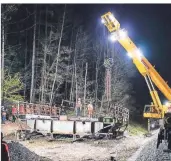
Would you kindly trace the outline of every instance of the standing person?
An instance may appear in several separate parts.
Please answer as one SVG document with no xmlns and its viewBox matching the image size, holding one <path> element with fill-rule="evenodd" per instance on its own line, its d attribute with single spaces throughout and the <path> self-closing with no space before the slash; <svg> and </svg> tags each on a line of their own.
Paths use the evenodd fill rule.
<svg viewBox="0 0 171 161">
<path fill-rule="evenodd" d="M 75 108 L 76 112 L 76 115 L 77 117 L 80 116 L 82 106 L 81 102 L 81 98 L 78 98 L 78 100 L 76 104 L 76 108 L 75 106 L 76 110 Z"/>
<path fill-rule="evenodd" d="M 15 122 L 16 121 L 17 113 L 17 109 L 16 105 L 13 105 L 12 108 L 12 122 Z"/>
<path fill-rule="evenodd" d="M 93 112 L 93 107 L 92 102 L 90 102 L 87 107 L 88 111 L 88 114 L 89 118 L 92 118 Z"/>
<path fill-rule="evenodd" d="M 6 118 L 6 111 L 4 107 L 3 105 L 2 109 L 1 113 L 2 111 L 2 124 L 5 124 Z"/>
<path fill-rule="evenodd" d="M 10 121 L 9 120 L 9 111 L 6 107 L 6 120 Z"/>
</svg>

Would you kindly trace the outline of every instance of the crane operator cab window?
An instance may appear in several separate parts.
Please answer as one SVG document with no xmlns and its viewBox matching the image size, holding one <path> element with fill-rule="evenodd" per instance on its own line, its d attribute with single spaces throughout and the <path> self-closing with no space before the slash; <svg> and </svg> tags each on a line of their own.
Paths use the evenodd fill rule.
<svg viewBox="0 0 171 161">
<path fill-rule="evenodd" d="M 144 109 L 144 113 L 150 113 L 154 112 L 154 107 L 156 106 L 152 105 L 145 105 Z"/>
</svg>

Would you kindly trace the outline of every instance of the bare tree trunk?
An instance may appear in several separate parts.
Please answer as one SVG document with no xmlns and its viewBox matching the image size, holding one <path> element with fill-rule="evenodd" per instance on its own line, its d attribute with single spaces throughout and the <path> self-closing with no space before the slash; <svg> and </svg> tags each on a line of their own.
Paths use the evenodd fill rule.
<svg viewBox="0 0 171 161">
<path fill-rule="evenodd" d="M 65 19 L 66 7 L 66 3 L 65 6 L 63 15 L 62 26 L 60 36 L 60 37 L 58 45 L 57 58 L 56 67 L 55 72 L 55 76 L 52 87 L 51 92 L 50 101 L 50 105 L 52 105 L 53 99 L 53 94 L 54 88 L 56 81 L 58 69 L 58 63 L 60 54 L 61 40 L 62 42 L 63 32 Z"/>
<path fill-rule="evenodd" d="M 2 21 L 2 54 L 1 58 L 2 60 L 1 73 L 2 71 L 1 76 L 1 83 L 3 83 L 4 77 L 4 62 L 5 48 L 5 33 L 4 24 Z"/>
<path fill-rule="evenodd" d="M 34 25 L 33 39 L 33 48 L 32 63 L 32 72 L 31 83 L 30 98 L 30 102 L 33 102 L 34 100 L 33 96 L 34 88 L 34 82 L 35 68 L 35 58 L 36 44 L 36 13 L 35 13 L 34 22 L 35 27 Z M 37 7 L 36 5 L 35 10 L 36 12 L 36 7 Z"/>
<path fill-rule="evenodd" d="M 25 49 L 25 73 L 26 73 L 27 59 L 27 30 L 26 33 L 26 42 L 25 46 L 26 44 Z M 25 82 L 24 85 L 24 99 L 26 102 L 26 87 L 27 89 L 26 82 L 26 75 L 24 81 Z"/>
<path fill-rule="evenodd" d="M 1 67 L 1 86 L 3 84 L 4 78 L 4 62 L 5 48 L 5 35 L 4 22 L 2 22 L 2 52 L 1 56 L 2 54 L 1 59 L 1 64 L 2 62 Z M 3 98 L 3 94 L 5 93 L 1 92 L 2 104 L 3 104 L 4 99 Z M 1 89 L 2 91 L 4 90 L 2 89 Z"/>
<path fill-rule="evenodd" d="M 71 83 L 70 98 L 70 101 L 73 101 L 73 88 L 74 76 L 74 69 L 73 67 L 73 71 Z"/>
<path fill-rule="evenodd" d="M 78 34 L 78 31 L 77 31 L 75 43 L 74 54 L 74 63 L 73 61 L 74 66 L 73 70 L 72 79 L 71 87 L 70 100 L 74 101 L 72 100 L 74 100 L 73 96 L 74 98 L 74 91 L 76 84 L 73 84 L 77 81 L 76 80 L 75 74 L 76 76 L 75 72 L 76 73 L 75 69 L 76 71 L 76 46 Z M 75 91 L 75 94 L 76 98 L 75 98 L 77 101 L 77 95 Z"/>
<path fill-rule="evenodd" d="M 98 84 L 98 72 L 99 62 L 99 58 L 96 63 L 96 74 L 95 87 L 95 109 L 97 106 L 97 98 Z"/>
<path fill-rule="evenodd" d="M 41 10 L 39 13 L 39 22 L 38 35 L 38 41 L 40 38 L 40 30 L 41 26 L 40 28 L 41 24 L 40 26 L 41 22 Z M 40 104 L 41 100 L 41 86 L 42 80 L 41 75 L 40 73 L 41 82 L 39 86 L 39 91 L 38 98 L 39 96 L 38 101 Z M 38 42 L 37 50 L 38 49 L 39 51 L 39 46 L 40 46 Z"/>
<path fill-rule="evenodd" d="M 78 93 L 77 80 L 77 73 L 76 62 L 75 64 L 75 83 L 76 89 L 75 93 L 76 97 L 76 103 L 78 99 Z"/>
<path fill-rule="evenodd" d="M 72 73 L 73 71 L 71 82 L 70 96 L 69 99 L 71 101 L 73 101 L 73 87 L 74 73 L 74 67 L 73 69 Z M 73 28 L 75 27 L 72 27 L 71 41 L 70 44 L 70 52 L 72 49 L 71 50 L 72 47 L 72 42 L 73 38 L 72 40 L 73 34 Z M 71 59 L 71 54 L 70 57 Z"/>
<path fill-rule="evenodd" d="M 68 87 L 67 89 L 68 85 L 67 79 L 66 78 L 65 85 L 65 95 L 64 96 L 67 101 L 68 95 Z M 67 67 L 67 72 L 66 72 L 68 76 L 69 71 L 69 67 Z M 69 66 L 69 63 L 68 64 Z"/>
<path fill-rule="evenodd" d="M 46 73 L 46 63 L 47 49 L 47 20 L 48 8 L 46 5 L 46 15 L 45 22 L 46 20 L 45 25 L 45 45 L 44 52 L 43 67 L 42 71 L 41 86 L 41 103 L 45 103 L 44 97 L 45 83 L 46 79 L 45 81 L 46 77 L 45 79 L 46 75 L 45 77 Z"/>
<path fill-rule="evenodd" d="M 87 75 L 88 63 L 86 63 L 86 69 L 85 78 L 84 91 L 84 117 L 85 115 L 85 105 L 86 93 L 86 89 L 87 79 Z"/>
</svg>

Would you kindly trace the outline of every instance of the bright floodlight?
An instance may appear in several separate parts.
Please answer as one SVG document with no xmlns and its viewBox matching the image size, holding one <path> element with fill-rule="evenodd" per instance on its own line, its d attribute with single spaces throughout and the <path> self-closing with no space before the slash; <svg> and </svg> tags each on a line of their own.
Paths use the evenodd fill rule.
<svg viewBox="0 0 171 161">
<path fill-rule="evenodd" d="M 134 57 L 132 55 L 132 53 L 128 52 L 127 54 L 130 58 Z"/>
<path fill-rule="evenodd" d="M 110 40 L 114 42 L 117 41 L 117 38 L 115 34 L 113 34 L 110 36 Z"/>
<path fill-rule="evenodd" d="M 113 15 L 109 15 L 109 19 L 112 21 L 116 20 L 115 19 Z"/>
<path fill-rule="evenodd" d="M 169 106 L 169 102 L 166 101 L 165 104 L 165 106 Z"/>
<path fill-rule="evenodd" d="M 101 19 L 101 23 L 103 23 L 104 25 L 105 21 L 104 19 L 103 19 Z"/>
<path fill-rule="evenodd" d="M 141 50 L 139 49 L 137 49 L 136 53 L 139 59 L 141 59 L 143 56 L 143 54 Z"/>
<path fill-rule="evenodd" d="M 123 29 L 121 30 L 119 30 L 119 36 L 122 40 L 123 39 L 127 37 L 127 31 Z"/>
</svg>

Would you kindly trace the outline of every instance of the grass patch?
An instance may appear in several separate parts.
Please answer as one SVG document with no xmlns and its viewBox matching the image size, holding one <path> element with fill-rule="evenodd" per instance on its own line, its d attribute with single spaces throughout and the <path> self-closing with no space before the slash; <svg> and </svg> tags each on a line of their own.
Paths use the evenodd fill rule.
<svg viewBox="0 0 171 161">
<path fill-rule="evenodd" d="M 134 122 L 130 122 L 128 128 L 128 130 L 129 134 L 134 135 L 139 135 L 147 133 L 147 129 L 142 125 Z"/>
</svg>

